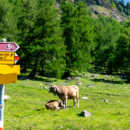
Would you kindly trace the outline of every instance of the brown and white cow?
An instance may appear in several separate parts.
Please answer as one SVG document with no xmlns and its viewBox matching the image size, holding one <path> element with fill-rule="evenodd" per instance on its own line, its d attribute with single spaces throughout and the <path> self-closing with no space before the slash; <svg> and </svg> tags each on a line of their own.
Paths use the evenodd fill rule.
<svg viewBox="0 0 130 130">
<path fill-rule="evenodd" d="M 58 95 L 58 97 L 62 100 L 64 104 L 64 108 L 67 108 L 67 100 L 69 99 L 73 99 L 73 106 L 74 108 L 77 101 L 77 106 L 79 109 L 79 90 L 77 86 L 76 85 L 66 86 L 60 86 L 54 85 L 50 87 L 50 92 L 55 93 L 53 94 Z"/>
</svg>

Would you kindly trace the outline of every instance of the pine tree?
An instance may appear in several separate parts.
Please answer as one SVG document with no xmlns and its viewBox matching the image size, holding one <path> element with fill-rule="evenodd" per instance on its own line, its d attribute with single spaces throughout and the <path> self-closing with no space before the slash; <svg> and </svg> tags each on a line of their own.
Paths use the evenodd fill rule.
<svg viewBox="0 0 130 130">
<path fill-rule="evenodd" d="M 21 70 L 25 72 L 27 71 L 27 68 L 32 68 L 32 63 L 33 59 L 31 47 L 31 43 L 34 42 L 33 33 L 34 27 L 35 29 L 34 23 L 35 19 L 37 2 L 34 0 L 26 0 L 19 2 L 20 3 L 14 2 L 15 5 L 17 5 L 17 10 L 16 15 L 18 20 L 17 25 L 19 31 L 17 37 L 18 42 L 19 40 L 20 46 L 20 51 L 19 49 L 21 59 L 20 62 L 21 66 Z"/>
<path fill-rule="evenodd" d="M 4 38 L 3 37 L 7 39 L 8 41 L 15 40 L 16 40 L 17 30 L 18 32 L 17 27 L 17 22 L 16 22 L 17 20 L 13 12 L 13 8 L 14 8 L 12 4 L 8 2 L 10 1 L 6 0 L 1 0 L 0 3 L 0 38 Z"/>
<path fill-rule="evenodd" d="M 53 76 L 59 78 L 61 77 L 64 72 L 65 66 L 64 58 L 65 52 L 64 39 L 63 41 L 62 34 L 62 30 L 60 27 L 60 19 L 59 10 L 56 6 L 56 2 L 52 0 L 47 0 L 43 1 L 39 0 L 37 6 L 37 8 L 34 22 L 33 35 L 33 40 L 30 45 L 31 52 L 33 59 L 33 68 L 30 74 L 31 78 L 32 76 L 33 78 L 40 67 L 42 72 L 42 75 Z"/>
<path fill-rule="evenodd" d="M 75 4 L 71 2 L 65 1 L 67 2 L 63 2 L 61 6 L 62 12 L 62 26 L 64 30 L 64 34 L 66 49 L 67 49 L 66 58 L 66 70 L 64 76 L 65 77 L 71 75 L 71 72 L 80 71 L 80 72 L 85 71 L 87 71 L 90 66 L 91 58 L 90 51 L 93 44 L 93 27 L 91 26 L 92 20 L 88 14 L 89 14 L 85 4 L 80 2 L 77 4 Z"/>
<path fill-rule="evenodd" d="M 124 74 L 126 75 L 128 80 L 130 81 L 130 57 L 129 59 L 130 53 L 130 21 L 126 21 L 128 22 L 123 23 L 123 26 L 120 37 L 119 36 L 118 43 L 116 48 L 115 59 L 115 64 L 118 72 L 122 73 L 120 74 Z"/>
<path fill-rule="evenodd" d="M 100 68 L 100 72 L 101 70 L 107 72 L 112 73 L 112 70 L 114 66 L 113 67 L 114 60 L 114 56 L 115 50 L 120 33 L 120 24 L 114 20 L 110 18 L 109 20 L 107 17 L 107 19 L 103 17 L 100 17 L 97 21 L 96 19 L 95 28 L 95 41 L 96 43 L 95 48 L 93 52 L 94 55 L 93 55 L 95 58 L 94 62 L 95 66 Z"/>
</svg>

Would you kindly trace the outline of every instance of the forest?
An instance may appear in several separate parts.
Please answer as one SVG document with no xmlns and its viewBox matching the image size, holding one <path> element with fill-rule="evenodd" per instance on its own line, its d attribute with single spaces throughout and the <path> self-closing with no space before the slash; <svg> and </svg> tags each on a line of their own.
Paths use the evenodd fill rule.
<svg viewBox="0 0 130 130">
<path fill-rule="evenodd" d="M 93 72 L 109 74 L 116 74 L 121 75 L 129 81 L 130 81 L 130 20 L 128 19 L 124 21 L 119 22 L 110 17 L 109 18 L 102 16 L 100 16 L 97 18 L 92 17 L 91 12 L 87 7 L 86 3 L 80 1 L 78 2 L 73 2 L 68 0 L 58 3 L 54 0 L 1 0 L 0 5 L 0 39 L 7 38 L 7 41 L 14 41 L 20 45 L 20 50 L 17 52 L 21 58 L 19 63 L 21 66 L 21 71 L 24 73 L 28 72 L 28 76 L 33 78 L 37 75 L 47 76 L 48 77 L 65 78 L 69 76 L 72 76 L 87 72 Z M 128 17 L 129 13 L 130 3 L 125 6 L 118 3 L 120 6 L 116 7 L 123 11 Z M 128 9 L 125 8 L 129 5 Z"/>
</svg>

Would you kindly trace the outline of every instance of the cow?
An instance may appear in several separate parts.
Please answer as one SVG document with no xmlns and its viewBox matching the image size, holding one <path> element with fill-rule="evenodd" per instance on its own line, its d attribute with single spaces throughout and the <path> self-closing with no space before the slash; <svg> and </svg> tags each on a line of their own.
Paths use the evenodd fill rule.
<svg viewBox="0 0 130 130">
<path fill-rule="evenodd" d="M 69 99 L 73 99 L 73 106 L 74 108 L 77 101 L 77 106 L 79 109 L 79 91 L 78 86 L 74 85 L 68 86 L 60 86 L 54 85 L 52 86 L 51 86 L 49 91 L 53 93 L 59 97 L 63 102 L 64 104 L 64 108 L 67 108 L 67 100 Z"/>
</svg>

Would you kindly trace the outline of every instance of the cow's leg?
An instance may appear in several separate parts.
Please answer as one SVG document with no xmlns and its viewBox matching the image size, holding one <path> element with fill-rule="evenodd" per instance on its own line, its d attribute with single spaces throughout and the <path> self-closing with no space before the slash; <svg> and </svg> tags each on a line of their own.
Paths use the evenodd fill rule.
<svg viewBox="0 0 130 130">
<path fill-rule="evenodd" d="M 66 104 L 65 102 L 65 98 L 63 101 L 63 106 L 65 110 L 65 105 L 66 107 L 65 103 Z"/>
<path fill-rule="evenodd" d="M 77 108 L 79 108 L 79 98 L 77 98 Z"/>
<path fill-rule="evenodd" d="M 79 107 L 79 93 L 77 91 L 76 95 L 77 107 L 78 109 Z"/>
<path fill-rule="evenodd" d="M 65 98 L 65 108 L 67 108 L 67 95 Z"/>
<path fill-rule="evenodd" d="M 75 108 L 76 100 L 75 96 L 73 99 L 73 108 Z"/>
<path fill-rule="evenodd" d="M 55 111 L 60 109 L 61 108 L 57 106 L 55 110 Z"/>
</svg>

